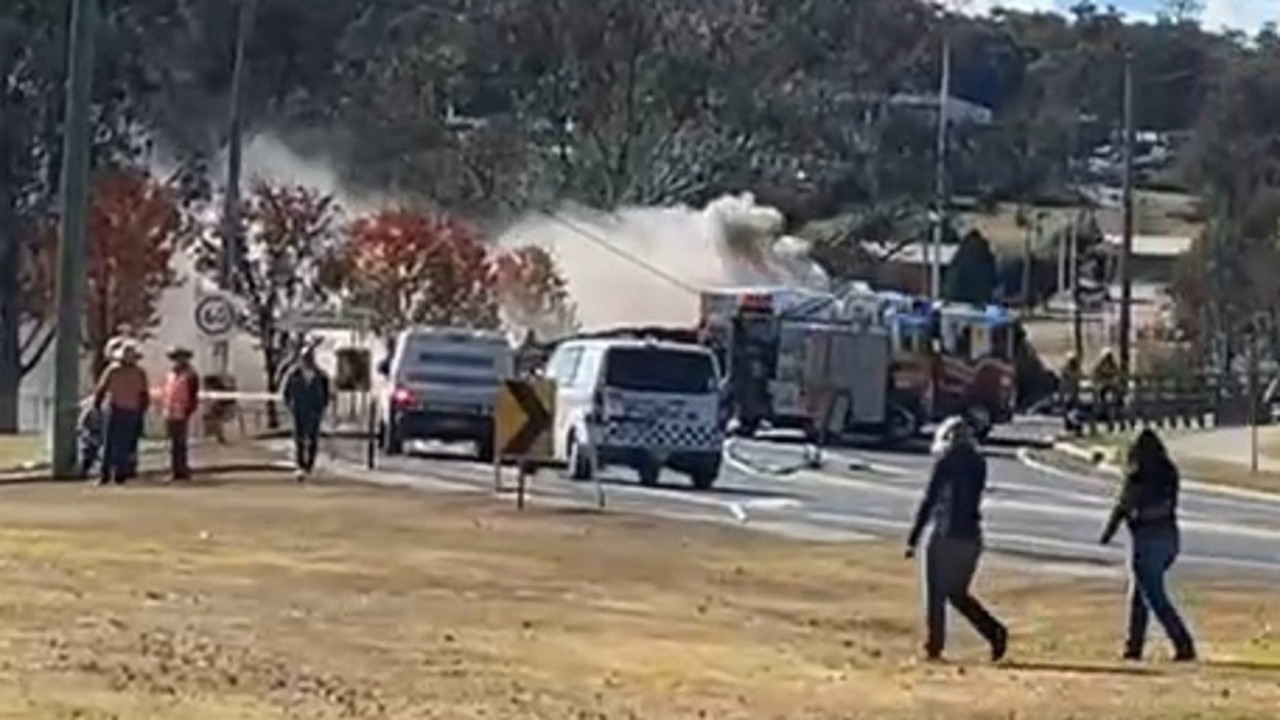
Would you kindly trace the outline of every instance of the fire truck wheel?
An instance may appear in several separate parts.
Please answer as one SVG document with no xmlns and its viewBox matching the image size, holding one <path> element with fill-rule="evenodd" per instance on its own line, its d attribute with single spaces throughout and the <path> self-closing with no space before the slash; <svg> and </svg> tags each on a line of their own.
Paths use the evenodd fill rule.
<svg viewBox="0 0 1280 720">
<path fill-rule="evenodd" d="M 993 428 L 993 424 L 990 413 L 987 409 L 980 406 L 976 406 L 968 409 L 966 416 L 975 437 L 980 440 L 986 440 L 989 436 Z"/>
<path fill-rule="evenodd" d="M 892 405 L 890 409 L 890 417 L 888 421 L 887 438 L 891 443 L 903 442 L 912 439 L 920 433 L 921 425 L 920 420 L 917 415 L 906 408 L 899 405 Z"/>
</svg>

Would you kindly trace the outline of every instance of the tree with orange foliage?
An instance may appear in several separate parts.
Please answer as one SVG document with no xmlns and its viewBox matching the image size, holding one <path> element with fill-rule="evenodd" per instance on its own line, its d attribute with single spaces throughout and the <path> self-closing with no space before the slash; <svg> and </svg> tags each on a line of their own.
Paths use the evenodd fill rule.
<svg viewBox="0 0 1280 720">
<path fill-rule="evenodd" d="M 576 331 L 579 327 L 575 309 L 570 299 L 566 281 L 560 273 L 552 256 L 543 248 L 535 246 L 524 246 L 498 255 L 494 261 L 494 275 L 495 289 L 504 322 L 509 326 L 532 332 L 540 339 L 559 337 Z"/>
<path fill-rule="evenodd" d="M 301 185 L 277 185 L 258 179 L 252 186 L 241 215 L 243 248 L 239 261 L 232 271 L 232 287 L 245 305 L 241 326 L 259 341 L 268 390 L 273 392 L 278 389 L 292 359 L 306 342 L 306 332 L 281 325 L 281 320 L 292 311 L 325 303 L 329 299 L 331 287 L 325 282 L 329 272 L 328 261 L 336 255 L 341 238 L 339 230 L 341 211 L 332 197 Z M 210 232 L 198 248 L 198 267 L 203 272 L 212 274 L 218 271 L 222 247 L 221 238 Z M 269 407 L 269 424 L 275 425 L 274 407 Z"/>
<path fill-rule="evenodd" d="M 148 339 L 160 321 L 158 304 L 164 291 L 180 282 L 171 264 L 174 253 L 193 237 L 193 224 L 173 188 L 152 178 L 143 169 L 114 169 L 98 176 L 93 187 L 88 229 L 85 346 L 92 358 L 95 371 L 103 366 L 105 342 L 122 333 L 138 339 Z M 55 226 L 46 230 L 29 267 L 30 289 L 39 297 L 47 319 L 56 315 L 52 306 L 58 238 Z"/>
<path fill-rule="evenodd" d="M 358 220 L 351 225 L 341 264 L 346 273 L 339 283 L 357 305 L 374 312 L 377 332 L 388 333 L 416 324 L 451 325 L 473 327 L 497 327 L 499 316 L 493 285 L 493 268 L 486 248 L 475 230 L 449 215 L 398 208 L 384 210 Z"/>
</svg>

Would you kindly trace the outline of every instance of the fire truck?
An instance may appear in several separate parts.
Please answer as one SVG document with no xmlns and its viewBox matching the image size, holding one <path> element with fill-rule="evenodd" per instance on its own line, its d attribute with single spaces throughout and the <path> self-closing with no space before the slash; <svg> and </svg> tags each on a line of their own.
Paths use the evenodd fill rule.
<svg viewBox="0 0 1280 720">
<path fill-rule="evenodd" d="M 932 423 L 957 414 L 968 417 L 977 435 L 986 437 L 996 424 L 1009 421 L 1014 413 L 1016 381 L 1014 347 L 1017 320 L 1000 306 L 979 307 L 963 304 L 935 304 L 919 298 L 885 295 L 885 316 L 892 340 L 894 383 L 902 395 L 918 399 L 922 416 Z"/>
<path fill-rule="evenodd" d="M 939 360 L 936 369 L 931 405 L 935 418 L 959 413 L 967 416 L 979 437 L 986 437 L 996 424 L 1008 422 L 1012 419 L 1016 405 L 1016 378 L 1014 348 L 1016 320 L 1007 310 L 999 306 L 943 305 L 938 311 Z"/>
<path fill-rule="evenodd" d="M 890 375 L 891 351 L 890 335 L 879 309 L 879 302 L 869 288 L 839 295 L 782 287 L 753 287 L 707 291 L 701 295 L 700 339 L 714 350 L 727 377 L 730 422 L 739 434 L 749 436 L 766 426 L 772 429 L 799 429 L 812 438 L 822 431 L 843 435 L 873 434 L 883 440 L 894 441 L 915 436 L 922 422 L 909 403 L 901 402 Z"/>
</svg>

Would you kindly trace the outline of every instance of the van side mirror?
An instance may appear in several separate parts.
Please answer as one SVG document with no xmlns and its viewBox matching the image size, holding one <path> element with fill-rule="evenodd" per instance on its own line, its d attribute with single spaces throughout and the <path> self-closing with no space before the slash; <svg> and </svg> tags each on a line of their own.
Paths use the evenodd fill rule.
<svg viewBox="0 0 1280 720">
<path fill-rule="evenodd" d="M 385 378 L 390 375 L 390 358 L 384 358 L 377 363 L 376 372 L 381 376 Z"/>
</svg>

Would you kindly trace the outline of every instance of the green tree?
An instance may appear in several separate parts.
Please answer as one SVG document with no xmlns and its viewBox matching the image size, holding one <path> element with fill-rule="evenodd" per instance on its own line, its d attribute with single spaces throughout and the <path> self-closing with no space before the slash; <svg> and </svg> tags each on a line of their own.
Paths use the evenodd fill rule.
<svg viewBox="0 0 1280 720">
<path fill-rule="evenodd" d="M 979 231 L 971 230 L 960 241 L 949 265 L 946 270 L 943 297 L 947 300 L 983 306 L 993 301 L 998 280 L 997 259 L 987 239 Z"/>
<path fill-rule="evenodd" d="M 0 87 L 6 88 L 0 95 L 0 432 L 14 432 L 18 421 L 18 392 L 21 378 L 35 366 L 53 338 L 52 328 L 39 321 L 40 314 L 25 291 L 24 268 L 42 234 L 38 230 L 55 207 L 59 179 L 66 39 L 64 5 L 36 0 L 9 0 L 0 6 Z M 124 2 L 103 2 L 93 103 L 94 166 L 137 155 L 141 149 L 137 129 L 145 66 L 136 43 L 139 16 L 135 8 Z"/>
</svg>

